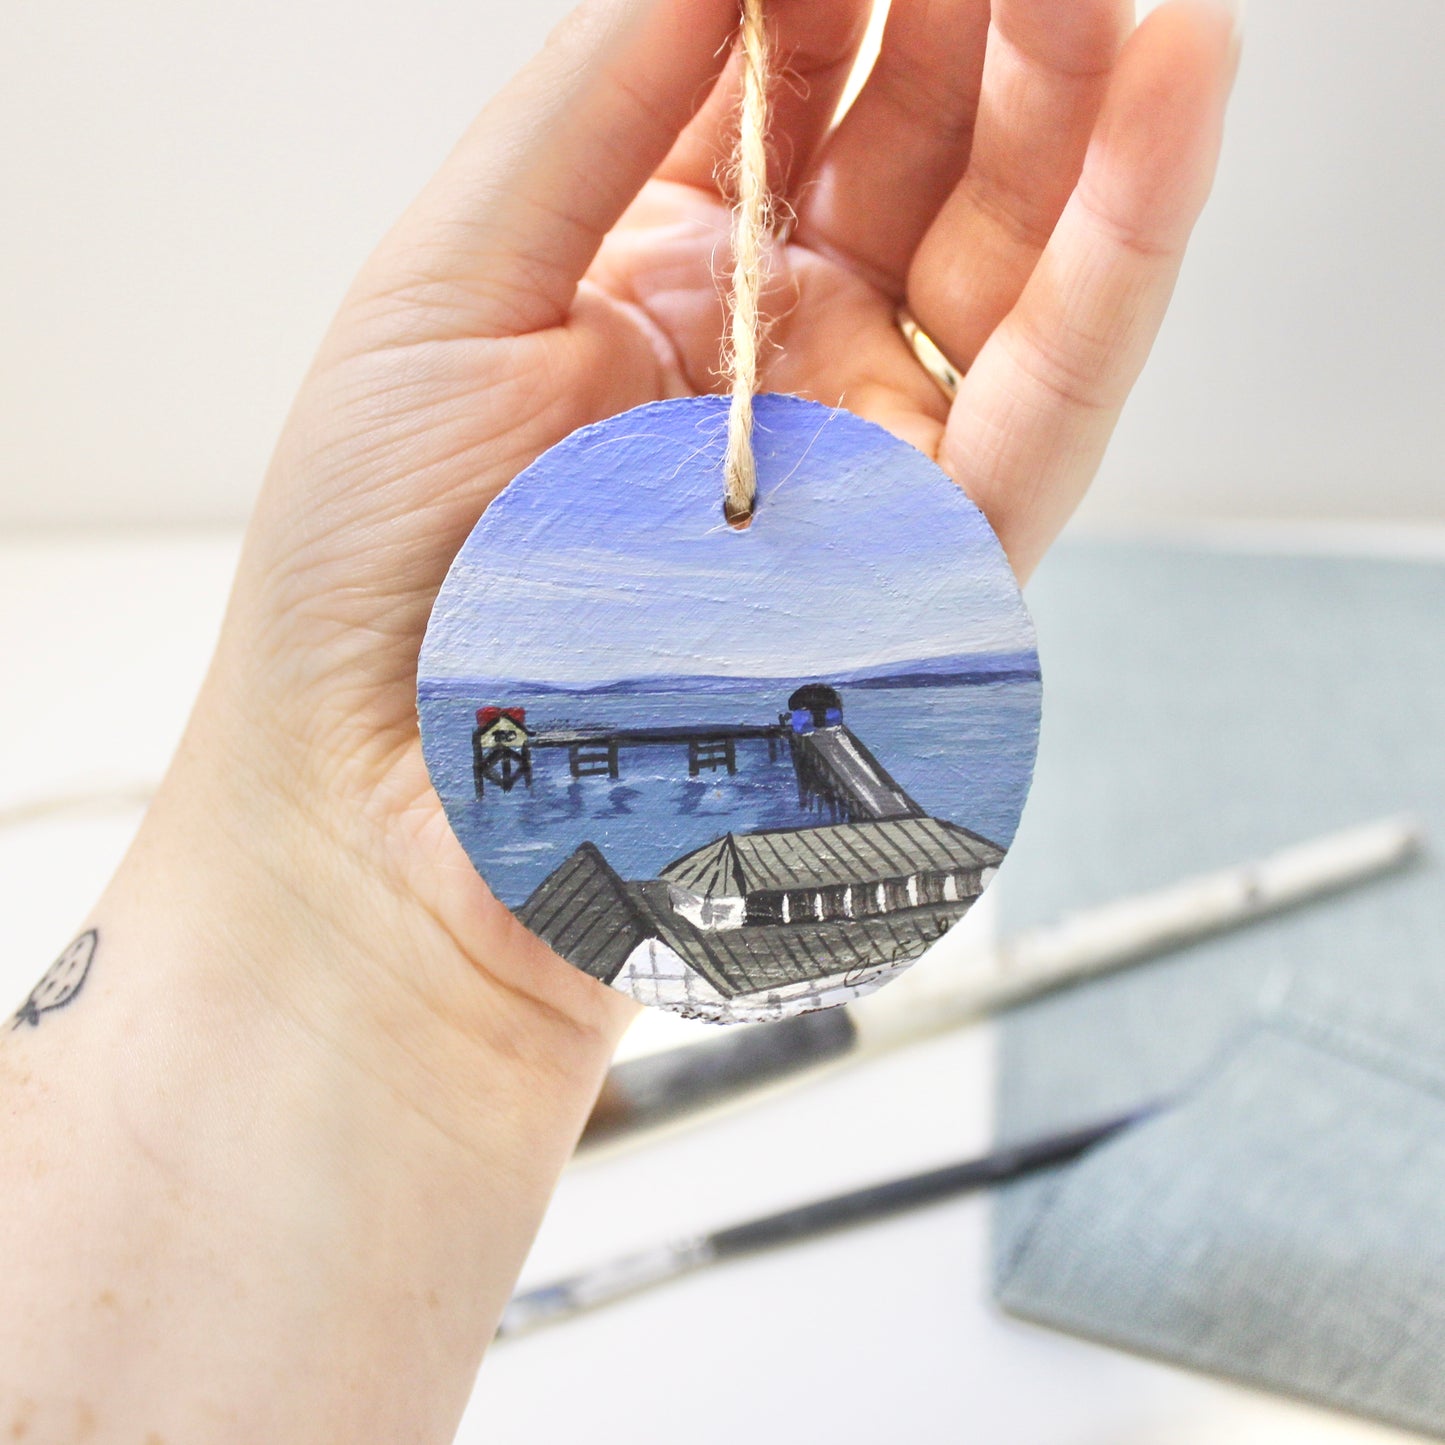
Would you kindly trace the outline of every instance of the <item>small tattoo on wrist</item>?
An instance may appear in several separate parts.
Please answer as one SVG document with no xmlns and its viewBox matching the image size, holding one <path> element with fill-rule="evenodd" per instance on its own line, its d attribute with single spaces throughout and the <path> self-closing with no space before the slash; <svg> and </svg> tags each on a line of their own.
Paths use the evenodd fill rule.
<svg viewBox="0 0 1445 1445">
<path fill-rule="evenodd" d="M 73 1001 L 85 984 L 98 942 L 98 930 L 92 928 L 77 938 L 49 968 L 14 1015 L 11 1029 L 27 1024 L 38 1026 L 42 1015 L 64 1007 Z"/>
</svg>

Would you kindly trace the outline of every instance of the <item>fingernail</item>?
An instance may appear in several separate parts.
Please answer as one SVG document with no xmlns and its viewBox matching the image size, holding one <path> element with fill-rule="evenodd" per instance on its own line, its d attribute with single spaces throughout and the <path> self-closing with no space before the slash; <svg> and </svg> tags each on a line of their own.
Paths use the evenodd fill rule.
<svg viewBox="0 0 1445 1445">
<path fill-rule="evenodd" d="M 1199 3 L 1212 6 L 1229 16 L 1231 25 L 1232 37 L 1237 44 L 1242 34 L 1243 18 L 1246 0 L 1199 0 Z M 1150 8 L 1154 8 L 1154 0 L 1145 0 Z"/>
<path fill-rule="evenodd" d="M 1219 4 L 1231 17 L 1232 36 L 1237 45 L 1242 35 L 1244 16 L 1247 0 L 1213 0 L 1213 3 Z"/>
</svg>

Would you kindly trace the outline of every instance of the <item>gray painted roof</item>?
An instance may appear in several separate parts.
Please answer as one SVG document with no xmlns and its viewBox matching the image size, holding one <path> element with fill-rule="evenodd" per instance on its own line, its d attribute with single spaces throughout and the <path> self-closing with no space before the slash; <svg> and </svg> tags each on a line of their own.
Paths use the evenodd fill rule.
<svg viewBox="0 0 1445 1445">
<path fill-rule="evenodd" d="M 631 951 L 649 937 L 660 939 L 726 997 L 751 995 L 917 957 L 966 912 L 972 900 L 931 904 L 845 920 L 746 925 L 733 930 L 699 930 L 675 912 L 667 896 L 670 883 L 717 895 L 902 878 L 914 873 L 980 869 L 997 865 L 1003 850 L 958 826 L 929 818 L 911 818 L 724 837 L 669 866 L 660 879 L 626 884 L 592 843 L 584 843 L 547 878 L 517 912 L 519 919 L 567 961 L 607 983 L 614 979 Z"/>
<path fill-rule="evenodd" d="M 751 893 L 873 882 L 906 877 L 916 873 L 972 870 L 998 866 L 1004 850 L 957 825 L 929 817 L 911 817 L 737 835 L 729 834 L 665 866 L 661 878 L 705 896 L 739 896 Z"/>
<path fill-rule="evenodd" d="M 565 960 L 606 983 L 614 978 L 633 949 L 655 930 L 636 908 L 628 887 L 593 844 L 584 843 L 543 881 L 517 912 L 517 917 Z"/>
</svg>

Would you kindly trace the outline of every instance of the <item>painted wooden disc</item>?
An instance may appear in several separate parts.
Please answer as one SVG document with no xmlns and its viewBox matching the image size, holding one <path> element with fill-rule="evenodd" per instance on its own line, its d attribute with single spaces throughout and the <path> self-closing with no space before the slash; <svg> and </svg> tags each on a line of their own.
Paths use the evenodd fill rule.
<svg viewBox="0 0 1445 1445">
<path fill-rule="evenodd" d="M 716 1021 L 772 1020 L 866 994 L 926 951 L 970 909 L 1012 842 L 1032 774 L 1040 710 L 1040 677 L 1032 627 L 1000 545 L 978 508 L 929 458 L 870 422 L 790 396 L 757 399 L 758 507 L 749 529 L 727 527 L 720 507 L 726 400 L 707 396 L 650 404 L 570 435 L 517 477 L 480 519 L 442 585 L 419 660 L 419 710 L 425 759 L 454 831 L 491 890 L 565 960 L 645 1003 Z"/>
</svg>

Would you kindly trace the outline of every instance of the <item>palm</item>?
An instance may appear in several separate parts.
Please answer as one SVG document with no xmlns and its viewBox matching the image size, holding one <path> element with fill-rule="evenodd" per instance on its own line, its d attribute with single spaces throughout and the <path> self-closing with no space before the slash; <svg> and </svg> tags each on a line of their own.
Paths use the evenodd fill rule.
<svg viewBox="0 0 1445 1445">
<path fill-rule="evenodd" d="M 795 241 L 775 247 L 765 291 L 765 312 L 771 318 L 763 351 L 762 384 L 768 390 L 791 393 L 861 412 L 932 455 L 948 408 L 940 393 L 910 355 L 895 324 L 896 298 L 848 264 Z M 594 322 L 615 330 L 614 339 L 660 334 L 666 349 L 640 369 L 638 400 L 723 390 L 727 276 L 723 274 L 731 212 L 717 192 L 666 180 L 650 181 L 621 224 L 605 242 L 587 279 L 616 304 Z"/>
</svg>

